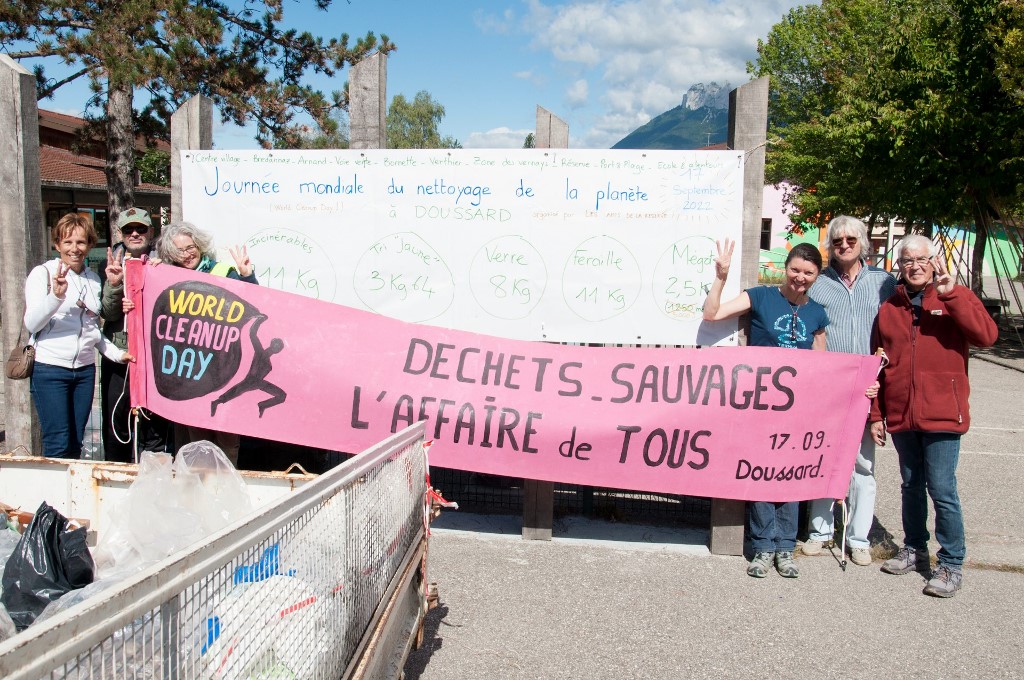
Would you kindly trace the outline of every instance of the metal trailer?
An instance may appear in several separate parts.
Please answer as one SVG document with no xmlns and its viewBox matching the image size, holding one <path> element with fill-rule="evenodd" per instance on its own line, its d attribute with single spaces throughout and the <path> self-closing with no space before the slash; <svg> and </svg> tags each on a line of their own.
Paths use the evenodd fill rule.
<svg viewBox="0 0 1024 680">
<path fill-rule="evenodd" d="M 387 439 L 209 538 L 35 625 L 0 645 L 0 677 L 12 680 L 47 678 L 399 678 L 407 655 L 420 636 L 429 596 L 425 573 L 430 513 L 422 422 Z"/>
</svg>

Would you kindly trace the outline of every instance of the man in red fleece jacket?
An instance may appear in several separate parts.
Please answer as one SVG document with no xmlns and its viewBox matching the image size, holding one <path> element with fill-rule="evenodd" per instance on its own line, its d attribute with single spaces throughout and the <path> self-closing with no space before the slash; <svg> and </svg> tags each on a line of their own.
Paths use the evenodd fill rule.
<svg viewBox="0 0 1024 680">
<path fill-rule="evenodd" d="M 910 235 L 903 239 L 896 256 L 903 282 L 879 310 L 873 334 L 873 346 L 884 349 L 888 361 L 880 378 L 881 390 L 873 403 L 870 418 L 873 437 L 878 445 L 884 445 L 886 431 L 891 433 L 900 461 L 904 546 L 896 556 L 883 564 L 882 571 L 893 574 L 930 571 L 928 551 L 927 499 L 930 494 L 935 511 L 935 539 L 939 543 L 938 566 L 922 592 L 939 597 L 952 597 L 961 587 L 966 538 L 955 476 L 961 436 L 970 426 L 967 366 L 969 346 L 992 346 L 999 330 L 977 296 L 968 288 L 955 284 L 942 261 L 936 257 L 933 243 L 921 235 Z"/>
</svg>

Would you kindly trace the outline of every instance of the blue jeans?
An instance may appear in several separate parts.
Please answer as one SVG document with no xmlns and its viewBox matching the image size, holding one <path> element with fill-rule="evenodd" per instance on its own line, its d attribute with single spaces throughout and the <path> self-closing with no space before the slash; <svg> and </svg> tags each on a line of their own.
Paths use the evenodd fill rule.
<svg viewBox="0 0 1024 680">
<path fill-rule="evenodd" d="M 794 550 L 796 542 L 799 502 L 750 502 L 748 506 L 749 521 L 748 526 L 753 552 L 790 552 Z"/>
<path fill-rule="evenodd" d="M 961 568 L 965 557 L 965 534 L 955 472 L 959 458 L 960 435 L 952 433 L 910 431 L 890 434 L 898 453 L 902 478 L 902 516 L 905 546 L 925 550 L 929 539 L 927 496 L 931 497 L 935 512 L 935 538 L 940 547 L 937 555 L 939 563 L 957 569 Z"/>
<path fill-rule="evenodd" d="M 31 377 L 30 389 L 40 421 L 42 435 L 43 455 L 47 457 L 79 459 L 81 455 L 84 433 L 91 409 L 95 384 L 95 365 L 89 365 L 71 369 L 36 362 Z"/>
</svg>

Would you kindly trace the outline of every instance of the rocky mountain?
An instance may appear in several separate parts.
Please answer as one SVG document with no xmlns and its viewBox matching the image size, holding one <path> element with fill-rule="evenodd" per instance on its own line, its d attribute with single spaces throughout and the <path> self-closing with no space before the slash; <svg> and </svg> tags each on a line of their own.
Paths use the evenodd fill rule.
<svg viewBox="0 0 1024 680">
<path fill-rule="evenodd" d="M 616 149 L 664 149 L 691 150 L 726 142 L 728 131 L 728 97 L 732 87 L 728 83 L 723 85 L 713 82 L 707 84 L 699 83 L 690 87 L 680 105 L 656 117 L 628 135 L 610 148 Z"/>
</svg>

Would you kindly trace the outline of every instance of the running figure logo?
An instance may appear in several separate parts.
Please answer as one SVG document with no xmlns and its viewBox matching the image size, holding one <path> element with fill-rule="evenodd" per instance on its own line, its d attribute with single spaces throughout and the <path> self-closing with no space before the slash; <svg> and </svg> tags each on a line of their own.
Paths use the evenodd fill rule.
<svg viewBox="0 0 1024 680">
<path fill-rule="evenodd" d="M 271 356 L 280 352 L 285 347 L 282 338 L 275 338 L 271 340 L 269 347 L 264 348 L 258 336 L 259 328 L 268 317 L 260 312 L 253 320 L 249 333 L 254 352 L 248 372 L 244 378 L 211 402 L 211 416 L 215 415 L 218 405 L 225 403 L 247 392 L 259 390 L 271 396 L 257 404 L 260 419 L 268 408 L 283 403 L 288 395 L 282 388 L 266 380 L 267 375 L 272 371 Z"/>
</svg>

